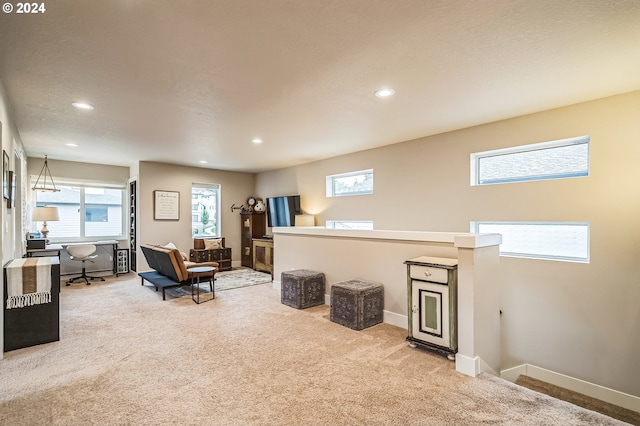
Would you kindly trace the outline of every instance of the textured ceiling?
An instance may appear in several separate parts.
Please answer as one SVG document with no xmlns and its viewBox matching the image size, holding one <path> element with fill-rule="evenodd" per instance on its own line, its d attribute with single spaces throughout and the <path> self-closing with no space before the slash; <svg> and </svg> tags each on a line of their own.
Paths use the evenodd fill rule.
<svg viewBox="0 0 640 426">
<path fill-rule="evenodd" d="M 640 0 L 482 0 L 188 0 L 111 0 L 107 1 L 59 0 L 45 2 L 45 14 L 0 13 L 0 77 L 8 94 L 20 134 L 29 156 L 129 166 L 139 161 L 154 161 L 252 172 L 279 168 L 640 89 Z M 76 111 L 70 103 L 80 99 L 96 105 L 92 112 Z M 380 100 L 372 94 L 381 87 L 393 87 L 397 95 Z M 265 140 L 260 146 L 250 143 L 255 136 Z M 64 145 L 70 142 L 80 146 L 73 148 Z"/>
</svg>

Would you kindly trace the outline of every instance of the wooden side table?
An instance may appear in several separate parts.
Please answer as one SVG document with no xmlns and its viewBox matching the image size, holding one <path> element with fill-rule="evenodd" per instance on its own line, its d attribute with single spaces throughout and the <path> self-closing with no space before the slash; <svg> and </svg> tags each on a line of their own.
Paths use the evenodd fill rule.
<svg viewBox="0 0 640 426">
<path fill-rule="evenodd" d="M 191 273 L 191 284 L 192 300 L 198 304 L 215 299 L 214 282 L 215 267 L 209 266 L 203 266 L 199 267 L 194 267 L 187 269 L 187 272 Z M 212 274 L 209 279 L 211 294 L 211 298 L 204 300 L 200 301 L 200 276 L 208 276 L 208 273 Z M 194 283 L 194 279 L 198 280 Z M 196 287 L 194 292 L 194 284 Z"/>
</svg>

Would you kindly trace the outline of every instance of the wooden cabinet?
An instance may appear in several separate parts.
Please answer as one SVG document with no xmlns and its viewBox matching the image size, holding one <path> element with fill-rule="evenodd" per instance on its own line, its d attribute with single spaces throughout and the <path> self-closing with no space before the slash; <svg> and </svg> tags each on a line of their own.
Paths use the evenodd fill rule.
<svg viewBox="0 0 640 426">
<path fill-rule="evenodd" d="M 253 239 L 263 237 L 266 231 L 266 222 L 264 213 L 250 212 L 252 213 L 241 213 L 241 223 L 242 227 L 241 234 L 241 265 L 246 267 L 253 268 Z"/>
<path fill-rule="evenodd" d="M 412 347 L 419 345 L 446 354 L 451 360 L 457 351 L 457 259 L 441 258 L 423 256 L 406 261 L 407 269 L 408 323 L 408 335 L 407 339 Z"/>
<path fill-rule="evenodd" d="M 273 275 L 273 239 L 253 239 L 253 269 L 260 271 L 268 272 Z"/>
<path fill-rule="evenodd" d="M 227 271 L 232 269 L 231 263 L 232 253 L 231 248 L 221 248 L 217 249 L 190 249 L 190 261 L 198 263 L 207 262 L 216 262 L 219 264 L 218 271 Z"/>
</svg>

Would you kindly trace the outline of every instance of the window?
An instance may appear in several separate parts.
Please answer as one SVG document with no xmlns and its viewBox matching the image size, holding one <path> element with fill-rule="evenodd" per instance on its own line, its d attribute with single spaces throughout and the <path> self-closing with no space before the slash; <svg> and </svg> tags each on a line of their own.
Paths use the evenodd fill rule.
<svg viewBox="0 0 640 426">
<path fill-rule="evenodd" d="M 365 221 L 343 220 L 328 220 L 325 227 L 329 229 L 341 229 L 364 230 L 373 230 L 373 221 Z"/>
<path fill-rule="evenodd" d="M 59 241 L 77 241 L 101 239 L 123 239 L 125 234 L 124 226 L 125 222 L 123 205 L 125 197 L 125 184 L 116 184 L 86 183 L 58 181 L 59 192 L 35 192 L 35 207 L 49 206 L 58 208 L 59 221 L 48 223 L 49 232 L 49 239 L 54 242 Z M 42 228 L 42 222 L 33 223 L 32 229 L 36 230 Z"/>
<path fill-rule="evenodd" d="M 506 256 L 570 261 L 589 263 L 589 245 L 590 227 L 589 223 L 559 222 L 471 222 L 471 232 L 478 233 L 497 233 L 502 234 L 502 243 L 500 247 L 500 254 Z"/>
<path fill-rule="evenodd" d="M 85 222 L 108 222 L 108 207 L 99 205 L 85 205 Z"/>
<path fill-rule="evenodd" d="M 589 136 L 574 138 L 497 150 L 483 152 L 471 154 L 471 185 L 481 185 L 555 179 L 589 176 Z"/>
<path fill-rule="evenodd" d="M 326 196 L 331 197 L 357 195 L 373 194 L 373 169 L 360 171 L 326 176 Z"/>
<path fill-rule="evenodd" d="M 220 185 L 216 184 L 198 183 L 192 183 L 192 238 L 207 238 L 220 236 L 220 216 L 219 212 L 220 198 Z"/>
</svg>

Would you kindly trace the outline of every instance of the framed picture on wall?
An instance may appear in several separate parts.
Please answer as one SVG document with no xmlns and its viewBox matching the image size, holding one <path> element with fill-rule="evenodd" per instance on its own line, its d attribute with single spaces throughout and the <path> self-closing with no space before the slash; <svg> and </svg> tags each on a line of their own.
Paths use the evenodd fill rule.
<svg viewBox="0 0 640 426">
<path fill-rule="evenodd" d="M 3 198 L 8 200 L 10 195 L 9 196 L 10 191 L 9 180 L 9 158 L 7 152 L 3 150 Z"/>
<path fill-rule="evenodd" d="M 13 171 L 9 171 L 8 174 L 8 179 L 9 197 L 7 200 L 7 208 L 11 208 L 15 207 L 15 184 L 16 186 L 15 178 L 15 174 Z"/>
<path fill-rule="evenodd" d="M 154 220 L 179 220 L 179 211 L 180 193 L 173 191 L 164 191 L 156 190 L 154 193 Z"/>
</svg>

